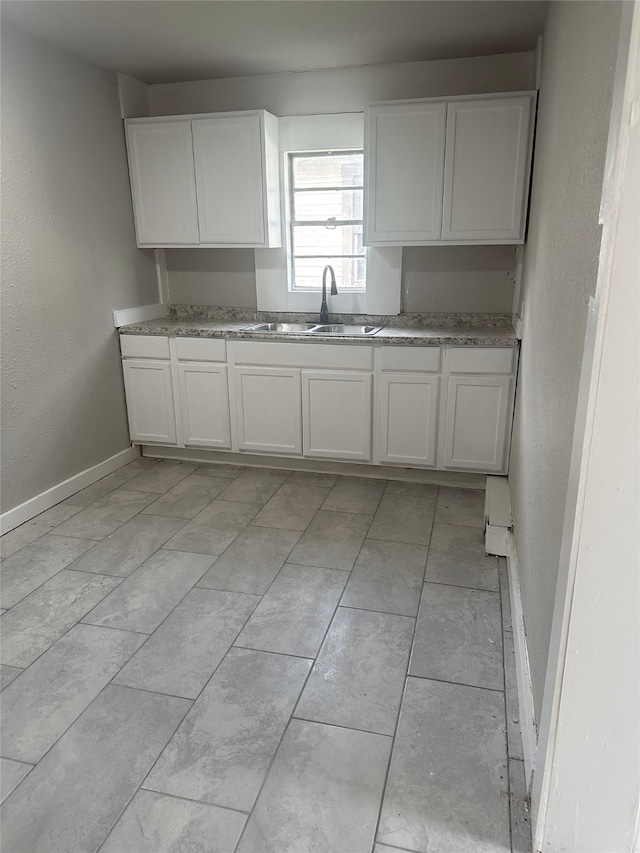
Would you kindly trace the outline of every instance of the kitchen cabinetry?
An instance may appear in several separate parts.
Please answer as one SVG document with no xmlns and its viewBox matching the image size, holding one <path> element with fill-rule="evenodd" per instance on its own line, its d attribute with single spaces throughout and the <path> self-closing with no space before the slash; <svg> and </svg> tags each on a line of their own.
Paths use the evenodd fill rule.
<svg viewBox="0 0 640 853">
<path fill-rule="evenodd" d="M 441 347 L 384 347 L 377 351 L 378 394 L 377 431 L 378 458 L 380 462 L 421 467 L 435 467 L 436 461 L 441 361 Z"/>
<path fill-rule="evenodd" d="M 531 161 L 535 92 L 500 95 L 398 102 L 373 106 L 367 111 L 365 137 L 365 244 L 370 245 L 410 245 L 523 243 Z"/>
<path fill-rule="evenodd" d="M 446 414 L 444 433 L 444 467 L 489 472 L 502 472 L 506 465 L 507 441 L 510 431 L 513 405 L 514 365 L 514 350 L 510 348 L 484 348 L 476 352 L 469 348 L 451 347 L 448 353 L 448 368 Z"/>
<path fill-rule="evenodd" d="M 300 370 L 274 367 L 236 366 L 234 370 L 237 426 L 237 446 L 239 450 L 267 453 L 282 453 L 298 455 L 302 452 L 302 429 L 300 395 Z"/>
<path fill-rule="evenodd" d="M 281 245 L 278 134 L 277 118 L 263 110 L 189 116 L 130 119 L 125 122 L 126 128 L 131 186 L 138 245 L 150 247 L 193 246 L 218 247 L 276 247 Z"/>
<path fill-rule="evenodd" d="M 305 458 L 506 474 L 518 352 L 516 347 L 359 345 L 342 344 L 122 335 L 121 344 L 131 439 L 136 444 L 163 444 Z"/>
<path fill-rule="evenodd" d="M 131 441 L 136 443 L 153 444 L 175 444 L 177 440 L 171 370 L 171 362 L 149 359 L 126 359 L 123 363 L 124 379 Z"/>
<path fill-rule="evenodd" d="M 343 371 L 305 371 L 302 375 L 303 447 L 304 455 L 311 457 L 371 461 L 371 402 L 372 374 Z"/>
<path fill-rule="evenodd" d="M 138 246 L 193 245 L 199 242 L 191 124 L 189 120 L 167 120 L 150 122 L 128 121 L 126 125 L 130 178 L 137 240 Z"/>
</svg>

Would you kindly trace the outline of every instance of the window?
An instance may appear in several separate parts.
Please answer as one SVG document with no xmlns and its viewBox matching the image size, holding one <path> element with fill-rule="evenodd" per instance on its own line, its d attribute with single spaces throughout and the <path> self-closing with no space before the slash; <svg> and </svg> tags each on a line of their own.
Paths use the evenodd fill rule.
<svg viewBox="0 0 640 853">
<path fill-rule="evenodd" d="M 328 263 L 333 267 L 339 292 L 346 293 L 365 292 L 367 256 L 363 243 L 363 150 L 289 153 L 289 289 L 294 292 L 315 291 L 320 290 L 323 270 Z"/>
</svg>

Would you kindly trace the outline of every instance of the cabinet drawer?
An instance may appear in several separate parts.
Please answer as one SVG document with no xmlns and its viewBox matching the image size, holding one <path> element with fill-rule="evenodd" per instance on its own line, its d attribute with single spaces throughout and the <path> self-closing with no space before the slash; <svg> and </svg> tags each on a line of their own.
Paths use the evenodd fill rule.
<svg viewBox="0 0 640 853">
<path fill-rule="evenodd" d="M 120 337 L 121 353 L 124 358 L 149 358 L 168 359 L 170 358 L 168 337 L 163 336 L 121 335 Z"/>
<path fill-rule="evenodd" d="M 381 370 L 385 371 L 392 370 L 409 371 L 436 372 L 440 370 L 441 354 L 440 347 L 390 346 L 381 348 L 379 357 Z"/>
<path fill-rule="evenodd" d="M 309 343 L 235 341 L 232 345 L 235 362 L 239 364 L 270 365 L 293 367 L 362 369 L 371 371 L 373 359 L 373 348 L 369 346 L 356 346 Z"/>
<path fill-rule="evenodd" d="M 477 374 L 509 374 L 513 373 L 514 351 L 513 347 L 451 347 L 448 352 L 448 370 L 453 373 Z"/>
<path fill-rule="evenodd" d="M 226 361 L 226 342 L 222 339 L 176 337 L 176 351 L 178 360 L 195 361 Z"/>
</svg>

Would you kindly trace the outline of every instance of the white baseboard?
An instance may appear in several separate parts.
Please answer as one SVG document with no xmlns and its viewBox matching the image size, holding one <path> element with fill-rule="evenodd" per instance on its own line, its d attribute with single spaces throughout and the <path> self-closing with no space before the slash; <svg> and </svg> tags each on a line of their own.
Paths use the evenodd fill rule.
<svg viewBox="0 0 640 853">
<path fill-rule="evenodd" d="M 320 460 L 215 450 L 154 445 L 142 445 L 142 455 L 146 457 L 199 462 L 263 467 L 278 469 L 326 473 L 359 477 L 388 479 L 409 482 L 473 489 L 484 489 L 486 476 L 475 473 L 444 471 L 436 471 L 429 469 L 414 469 L 352 462 Z"/>
<path fill-rule="evenodd" d="M 524 762 L 527 790 L 530 789 L 532 774 L 534 769 L 537 744 L 537 732 L 527 644 L 520 587 L 517 558 L 513 533 L 509 534 L 509 553 L 507 557 L 507 571 L 508 575 L 512 618 L 512 625 L 516 663 L 516 670 Z"/>
<path fill-rule="evenodd" d="M 140 448 L 134 445 L 94 466 L 79 473 L 0 515 L 0 534 L 4 534 L 64 500 L 77 492 L 132 461 L 140 456 Z"/>
<path fill-rule="evenodd" d="M 537 734 L 527 645 L 517 560 L 512 512 L 507 477 L 488 476 L 485 497 L 485 551 L 490 554 L 506 557 L 510 599 L 512 624 L 516 663 L 516 673 L 524 763 L 527 787 L 529 791 L 534 767 L 537 744 Z"/>
</svg>

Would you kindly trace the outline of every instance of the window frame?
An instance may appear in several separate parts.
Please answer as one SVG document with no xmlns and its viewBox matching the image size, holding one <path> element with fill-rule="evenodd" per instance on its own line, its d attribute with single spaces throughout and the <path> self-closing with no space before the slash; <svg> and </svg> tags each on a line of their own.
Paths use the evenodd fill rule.
<svg viewBox="0 0 640 853">
<path fill-rule="evenodd" d="M 364 169 L 363 173 L 363 183 L 359 185 L 348 185 L 296 188 L 294 176 L 294 163 L 297 158 L 326 157 L 334 157 L 346 154 L 359 154 L 364 159 L 364 148 L 335 148 L 327 150 L 309 151 L 310 150 L 290 151 L 286 153 L 287 177 L 285 183 L 286 197 L 288 289 L 293 293 L 318 293 L 322 290 L 320 279 L 316 287 L 295 286 L 295 257 L 318 259 L 326 258 L 328 264 L 332 258 L 351 258 L 364 261 L 365 266 L 364 287 L 346 287 L 344 293 L 366 293 L 366 274 L 369 251 L 367 247 L 363 245 L 363 254 L 344 253 L 329 255 L 306 255 L 296 256 L 294 249 L 295 243 L 295 226 L 324 227 L 329 221 L 333 221 L 336 227 L 348 225 L 361 225 L 364 240 Z M 359 219 L 338 219 L 334 216 L 324 220 L 295 220 L 295 192 L 324 192 L 333 191 L 340 192 L 344 190 L 361 190 L 363 197 L 363 217 Z"/>
<path fill-rule="evenodd" d="M 364 114 L 360 112 L 288 116 L 279 118 L 279 139 L 282 222 L 285 224 L 287 192 L 287 155 L 291 152 L 311 152 L 342 149 L 362 149 L 364 145 Z M 343 292 L 329 298 L 329 313 L 367 315 L 393 315 L 400 314 L 402 247 L 368 247 L 366 292 L 359 291 L 348 293 Z M 294 292 L 289 290 L 288 249 L 288 229 L 284 227 L 283 247 L 254 249 L 256 286 L 256 306 L 258 311 L 274 313 L 283 312 L 310 315 L 318 315 L 320 308 L 319 292 L 299 290 Z M 366 185 L 364 202 L 366 211 Z"/>
</svg>

